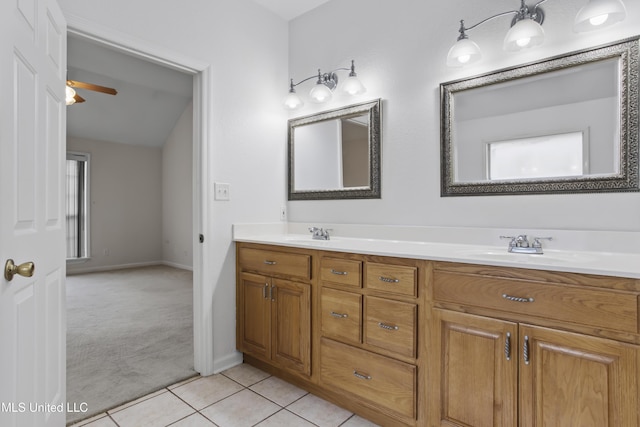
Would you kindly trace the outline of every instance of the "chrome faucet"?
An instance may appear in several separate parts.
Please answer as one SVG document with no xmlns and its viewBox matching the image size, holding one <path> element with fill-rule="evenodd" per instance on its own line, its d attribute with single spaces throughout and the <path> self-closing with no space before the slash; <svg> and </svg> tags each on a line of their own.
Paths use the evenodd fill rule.
<svg viewBox="0 0 640 427">
<path fill-rule="evenodd" d="M 310 227 L 308 231 L 312 233 L 312 238 L 316 240 L 330 240 L 330 236 L 329 232 L 333 230 L 329 229 L 325 229 L 316 227 Z"/>
<path fill-rule="evenodd" d="M 530 243 L 527 235 L 522 234 L 517 236 L 500 236 L 501 239 L 510 239 L 508 247 L 508 252 L 514 253 L 535 254 L 543 254 L 542 244 L 540 240 L 552 240 L 552 237 L 533 237 L 533 243 Z"/>
</svg>

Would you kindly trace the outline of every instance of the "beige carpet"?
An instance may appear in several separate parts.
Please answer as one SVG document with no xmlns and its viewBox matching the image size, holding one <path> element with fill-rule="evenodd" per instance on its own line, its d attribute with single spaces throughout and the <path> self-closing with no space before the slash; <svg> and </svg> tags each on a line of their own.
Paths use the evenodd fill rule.
<svg viewBox="0 0 640 427">
<path fill-rule="evenodd" d="M 67 403 L 74 404 L 86 403 L 87 413 L 67 413 L 67 423 L 83 419 L 197 374 L 193 369 L 193 285 L 191 272 L 165 266 L 148 267 L 68 276 L 67 281 Z"/>
</svg>

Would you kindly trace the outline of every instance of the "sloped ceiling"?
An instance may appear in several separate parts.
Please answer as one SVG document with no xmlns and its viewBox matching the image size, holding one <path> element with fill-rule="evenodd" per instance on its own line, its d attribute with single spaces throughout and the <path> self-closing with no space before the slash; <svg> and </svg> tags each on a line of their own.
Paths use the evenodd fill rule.
<svg viewBox="0 0 640 427">
<path fill-rule="evenodd" d="M 162 146 L 185 108 L 191 102 L 193 93 L 193 76 L 158 65 L 103 46 L 82 38 L 68 35 L 68 79 L 86 82 L 114 88 L 119 92 L 115 96 L 79 89 L 78 93 L 87 101 L 67 107 L 67 136 L 72 137 L 157 147 Z M 330 0 L 252 0 L 288 21 Z"/>
<path fill-rule="evenodd" d="M 158 147 L 163 145 L 180 116 L 191 101 L 193 90 L 193 76 L 164 67 L 94 43 L 90 41 L 70 35 L 68 39 L 68 79 L 77 80 L 114 88 L 119 92 L 116 96 L 80 89 L 76 90 L 87 102 L 67 106 L 67 136 L 114 142 Z"/>
</svg>

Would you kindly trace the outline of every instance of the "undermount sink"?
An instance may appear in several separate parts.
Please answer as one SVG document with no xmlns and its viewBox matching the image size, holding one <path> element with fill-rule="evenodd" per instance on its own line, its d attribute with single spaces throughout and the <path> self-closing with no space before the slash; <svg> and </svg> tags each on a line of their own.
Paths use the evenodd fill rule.
<svg viewBox="0 0 640 427">
<path fill-rule="evenodd" d="M 460 251 L 461 255 L 481 259 L 489 259 L 499 261 L 521 262 L 526 263 L 530 262 L 545 263 L 581 263 L 593 261 L 595 258 L 592 256 L 576 253 L 572 253 L 555 251 L 546 251 L 542 254 L 533 254 L 511 253 L 506 250 L 502 251 L 495 249 L 470 249 Z"/>
</svg>

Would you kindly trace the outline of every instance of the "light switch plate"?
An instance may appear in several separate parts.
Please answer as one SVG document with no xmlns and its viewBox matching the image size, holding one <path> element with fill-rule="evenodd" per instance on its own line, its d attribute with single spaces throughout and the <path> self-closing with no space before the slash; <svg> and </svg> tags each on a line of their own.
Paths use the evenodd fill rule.
<svg viewBox="0 0 640 427">
<path fill-rule="evenodd" d="M 215 197 L 214 195 L 215 200 L 223 201 L 227 201 L 230 200 L 230 184 L 226 183 L 222 183 L 216 182 L 214 184 Z"/>
</svg>

